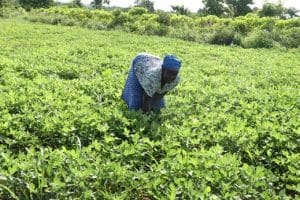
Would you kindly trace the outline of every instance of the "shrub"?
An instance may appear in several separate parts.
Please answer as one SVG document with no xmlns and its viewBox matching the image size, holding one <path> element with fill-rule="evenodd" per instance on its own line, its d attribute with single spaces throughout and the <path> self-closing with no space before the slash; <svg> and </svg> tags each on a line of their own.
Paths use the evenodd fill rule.
<svg viewBox="0 0 300 200">
<path fill-rule="evenodd" d="M 109 27 L 121 26 L 126 23 L 129 19 L 129 18 L 128 14 L 121 11 L 122 10 L 116 9 L 118 10 L 114 10 L 112 14 L 113 14 L 113 18 L 110 24 L 109 23 Z"/>
<path fill-rule="evenodd" d="M 158 21 L 161 25 L 162 24 L 166 26 L 169 26 L 171 23 L 171 18 L 169 14 L 163 11 L 159 10 L 160 11 L 156 11 L 156 13 L 158 16 Z"/>
<path fill-rule="evenodd" d="M 258 27 L 262 30 L 265 30 L 271 32 L 275 27 L 275 20 L 274 18 L 270 18 L 266 17 L 268 18 L 264 18 L 264 20 L 262 20 L 262 24 Z"/>
<path fill-rule="evenodd" d="M 300 18 L 294 18 L 296 19 L 282 20 L 277 20 L 275 23 L 276 28 L 283 29 L 287 29 L 295 27 L 300 27 Z"/>
<path fill-rule="evenodd" d="M 195 29 L 190 29 L 187 25 L 182 28 L 183 29 L 177 28 L 173 28 L 175 27 L 170 28 L 169 33 L 168 35 L 172 37 L 178 38 L 189 41 L 199 41 L 200 35 Z"/>
<path fill-rule="evenodd" d="M 239 45 L 240 47 L 242 40 L 243 36 L 239 33 L 237 31 L 234 35 L 233 42 L 234 45 Z"/>
<path fill-rule="evenodd" d="M 164 25 L 159 23 L 158 20 L 159 19 L 158 15 L 152 14 L 144 14 L 136 18 L 136 19 L 134 23 L 130 23 L 128 24 L 130 32 L 133 32 L 141 34 L 154 35 L 158 35 L 162 36 L 167 34 L 168 30 L 168 27 Z"/>
<path fill-rule="evenodd" d="M 55 7 L 47 9 L 37 9 L 30 12 L 29 20 L 55 24 L 72 25 L 77 24 L 88 28 L 97 29 L 116 29 L 128 32 L 132 32 L 141 34 L 156 35 L 162 36 L 166 35 L 173 37 L 191 41 L 207 42 L 211 44 L 218 44 L 225 45 L 236 44 L 255 48 L 264 47 L 269 48 L 275 45 L 279 44 L 289 48 L 293 48 L 299 46 L 298 29 L 293 29 L 300 26 L 300 19 L 290 19 L 284 20 L 276 18 L 264 17 L 261 18 L 254 14 L 250 14 L 232 19 L 228 18 L 220 18 L 213 16 L 200 17 L 196 15 L 192 17 L 167 13 L 159 10 L 154 13 L 148 13 L 146 9 L 141 7 L 134 7 L 127 12 L 119 9 L 113 11 L 99 10 L 91 10 L 79 8 Z"/>
<path fill-rule="evenodd" d="M 30 10 L 32 8 L 47 8 L 54 5 L 54 1 L 52 0 L 19 0 L 20 5 L 27 10 Z"/>
<path fill-rule="evenodd" d="M 236 31 L 243 34 L 247 34 L 251 29 L 251 27 L 249 27 L 249 25 L 245 20 L 239 19 L 236 18 L 233 22 L 233 26 Z"/>
<path fill-rule="evenodd" d="M 213 15 L 211 15 L 204 17 L 200 17 L 195 20 L 195 25 L 201 27 L 203 27 L 212 26 L 220 21 L 220 17 L 219 19 L 218 17 Z"/>
<path fill-rule="evenodd" d="M 266 2 L 263 6 L 263 8 L 259 11 L 259 15 L 263 17 L 266 16 L 270 17 L 277 16 L 281 16 L 283 13 L 284 9 L 281 4 L 267 3 Z"/>
<path fill-rule="evenodd" d="M 21 7 L 18 5 L 10 3 L 7 3 L 5 0 L 2 8 L 0 5 L 0 17 L 11 18 L 9 17 L 21 16 L 26 14 L 26 13 L 25 9 Z"/>
<path fill-rule="evenodd" d="M 290 48 L 298 48 L 300 45 L 300 27 L 295 27 L 290 29 L 284 30 L 281 33 L 281 40 L 282 38 L 281 42 L 283 46 Z"/>
<path fill-rule="evenodd" d="M 193 26 L 193 22 L 192 18 L 189 17 L 184 15 L 172 15 L 170 19 L 170 24 L 175 27 L 184 27 L 189 26 L 190 28 L 192 24 Z"/>
<path fill-rule="evenodd" d="M 246 48 L 270 48 L 274 46 L 274 41 L 271 36 L 271 33 L 265 30 L 258 30 L 252 32 L 246 37 L 242 40 L 242 46 Z"/>
<path fill-rule="evenodd" d="M 142 7 L 135 7 L 131 9 L 128 11 L 128 12 L 130 16 L 142 15 L 143 14 L 147 13 L 147 9 L 146 9 Z"/>
<path fill-rule="evenodd" d="M 232 27 L 218 26 L 212 30 L 212 33 L 208 33 L 205 38 L 205 42 L 212 44 L 228 45 L 233 44 L 235 33 L 235 32 Z"/>
<path fill-rule="evenodd" d="M 100 23 L 107 25 L 109 24 L 114 20 L 112 19 L 116 16 L 111 12 L 110 12 L 102 10 L 93 10 L 95 11 L 91 11 L 92 17 L 93 19 L 99 21 L 97 22 L 102 22 Z"/>
<path fill-rule="evenodd" d="M 64 19 L 66 20 L 62 20 L 61 23 L 62 25 L 67 26 L 72 26 L 76 25 L 76 20 L 72 19 Z"/>
</svg>

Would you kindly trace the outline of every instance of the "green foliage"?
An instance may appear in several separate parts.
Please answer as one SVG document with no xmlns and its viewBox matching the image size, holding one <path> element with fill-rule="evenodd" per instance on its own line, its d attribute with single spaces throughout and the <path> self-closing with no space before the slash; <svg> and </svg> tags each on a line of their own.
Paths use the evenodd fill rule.
<svg viewBox="0 0 300 200">
<path fill-rule="evenodd" d="M 168 26 L 171 24 L 170 15 L 169 13 L 168 15 L 168 13 L 161 10 L 158 10 L 154 13 L 158 15 L 158 22 L 163 25 Z"/>
<path fill-rule="evenodd" d="M 282 50 L 278 49 L 247 49 L 206 45 L 174 39 L 154 36 L 144 36 L 116 31 L 90 30 L 77 27 L 52 26 L 21 21 L 0 19 L 0 38 L 7 38 L 0 41 L 0 194 L 1 199 L 181 199 L 299 199 L 299 173 L 300 169 L 299 128 L 299 79 L 299 49 Z M 181 81 L 177 88 L 166 96 L 167 107 L 160 114 L 152 113 L 146 116 L 139 111 L 129 111 L 120 96 L 126 80 L 132 59 L 137 53 L 146 50 L 151 53 L 161 56 L 171 52 L 179 56 L 183 61 L 181 72 Z M 154 23 L 159 18 L 149 14 L 142 14 L 143 24 Z M 214 23 L 213 28 L 223 21 L 209 16 L 207 22 Z M 79 11 L 85 16 L 83 9 L 71 9 L 66 17 Z M 98 15 L 108 17 L 102 11 Z"/>
<path fill-rule="evenodd" d="M 242 42 L 242 46 L 246 48 L 270 48 L 274 46 L 274 40 L 273 40 L 270 32 L 266 30 L 257 30 L 259 31 L 254 31 L 250 33 L 247 37 L 244 38 Z"/>
<path fill-rule="evenodd" d="M 128 12 L 129 15 L 133 16 L 137 16 L 147 13 L 147 9 L 142 7 L 133 7 L 135 8 L 131 8 Z"/>
<path fill-rule="evenodd" d="M 204 39 L 207 43 L 212 44 L 226 45 L 230 45 L 234 43 L 235 36 L 235 32 L 232 27 L 224 26 L 216 26 L 218 27 L 214 27 L 214 28 L 210 33 L 206 34 L 205 38 Z"/>
<path fill-rule="evenodd" d="M 291 41 L 294 36 L 290 34 L 285 34 L 284 38 L 280 38 L 280 31 L 300 27 L 300 19 L 298 18 L 284 20 L 282 19 L 266 17 L 260 17 L 254 14 L 248 14 L 245 16 L 241 16 L 234 18 L 221 18 L 211 15 L 205 17 L 180 15 L 158 11 L 154 13 L 149 13 L 145 8 L 139 7 L 134 7 L 127 12 L 117 9 L 113 11 L 99 10 L 91 10 L 80 8 L 71 8 L 53 7 L 49 9 L 40 9 L 32 11 L 30 15 L 26 19 L 33 21 L 39 21 L 54 24 L 77 25 L 89 28 L 102 30 L 109 29 L 115 29 L 142 34 L 165 36 L 173 37 L 191 41 L 206 42 L 213 44 L 223 44 L 227 45 L 234 44 L 241 45 L 241 40 L 246 37 L 250 38 L 254 38 L 254 32 L 258 31 L 262 33 L 265 31 L 275 33 L 271 39 L 275 41 L 277 47 L 283 46 L 289 48 L 294 47 L 299 45 L 298 40 L 295 40 L 294 45 L 288 45 L 292 42 L 286 42 L 289 40 Z M 270 44 L 265 47 L 269 48 Z M 268 44 L 263 42 L 260 44 Z M 243 46 L 248 48 L 248 45 Z M 285 38 L 291 36 L 291 38 Z M 256 46 L 261 47 L 261 45 Z"/>
<path fill-rule="evenodd" d="M 20 5 L 27 10 L 30 10 L 32 8 L 47 8 L 53 5 L 54 5 L 54 0 L 19 0 Z"/>
<path fill-rule="evenodd" d="M 289 8 L 287 8 L 285 12 L 290 18 L 299 17 L 298 13 L 299 13 L 300 10 L 295 9 L 297 8 L 291 7 Z"/>
<path fill-rule="evenodd" d="M 113 14 L 113 18 L 111 24 L 110 22 L 110 27 L 122 26 L 124 24 L 128 21 L 129 17 L 129 15 L 125 13 L 124 13 L 120 10 L 115 10 L 111 13 Z"/>
<path fill-rule="evenodd" d="M 18 4 L 17 0 L 0 0 L 0 8 L 3 7 L 14 7 L 18 5 Z"/>
<path fill-rule="evenodd" d="M 281 35 L 280 39 L 283 40 L 280 42 L 284 44 L 282 45 L 289 48 L 298 48 L 300 45 L 300 27 L 294 27 L 294 28 L 283 30 L 281 31 Z"/>
<path fill-rule="evenodd" d="M 202 11 L 206 14 L 204 15 L 215 15 L 220 17 L 223 16 L 225 9 L 223 5 L 224 1 L 225 0 L 202 0 L 202 2 L 204 5 L 204 7 Z"/>
<path fill-rule="evenodd" d="M 232 16 L 241 16 L 245 15 L 250 12 L 252 11 L 250 7 L 248 6 L 252 4 L 253 4 L 253 0 L 225 0 L 225 3 L 229 6 L 227 7 L 231 7 L 233 9 L 233 13 L 234 15 Z"/>
<path fill-rule="evenodd" d="M 264 7 L 259 11 L 259 15 L 262 17 L 273 17 L 277 16 L 278 17 L 282 16 L 282 15 L 284 12 L 284 7 L 280 4 L 266 3 L 262 6 Z"/>
<path fill-rule="evenodd" d="M 116 19 L 121 20 L 117 17 L 119 17 L 120 12 L 117 11 L 113 12 L 107 12 L 103 10 L 94 10 L 93 12 L 92 10 L 92 14 L 94 21 L 99 22 L 102 24 L 107 25 L 111 23 L 112 23 L 112 21 Z"/>
<path fill-rule="evenodd" d="M 11 18 L 13 17 L 26 16 L 27 13 L 26 12 L 18 3 L 14 1 L 9 1 L 5 0 L 3 1 L 2 2 L 2 8 L 0 5 L 0 17 Z"/>
<path fill-rule="evenodd" d="M 181 6 L 177 5 L 172 5 L 171 7 L 173 11 L 174 12 L 181 15 L 186 15 L 190 14 L 190 11 L 182 5 Z"/>
<path fill-rule="evenodd" d="M 300 11 L 293 7 L 288 8 L 282 7 L 284 6 L 280 3 L 276 4 L 270 3 L 266 3 L 262 6 L 264 7 L 257 13 L 262 17 L 279 17 L 284 19 L 287 18 L 291 18 L 298 17 L 298 14 L 296 14 Z"/>
<path fill-rule="evenodd" d="M 176 27 L 185 27 L 186 25 L 188 26 L 192 26 L 193 24 L 193 19 L 187 16 L 183 15 L 172 15 L 170 19 L 170 22 L 171 26 Z"/>
<path fill-rule="evenodd" d="M 155 11 L 154 6 L 154 2 L 150 0 L 135 0 L 135 3 L 137 7 L 142 7 L 146 9 L 147 9 L 148 12 L 153 12 Z"/>
<path fill-rule="evenodd" d="M 100 9 L 102 8 L 104 4 L 105 4 L 109 5 L 110 1 L 111 0 L 93 0 L 91 3 L 91 5 L 93 8 Z"/>
<path fill-rule="evenodd" d="M 73 0 L 72 3 L 72 7 L 82 7 L 82 5 L 81 0 Z"/>
</svg>

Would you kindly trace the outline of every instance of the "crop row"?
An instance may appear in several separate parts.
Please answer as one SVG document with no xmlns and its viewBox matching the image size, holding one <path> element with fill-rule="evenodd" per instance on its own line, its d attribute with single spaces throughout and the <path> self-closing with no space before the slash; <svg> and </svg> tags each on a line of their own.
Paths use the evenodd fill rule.
<svg viewBox="0 0 300 200">
<path fill-rule="evenodd" d="M 299 137 L 300 94 L 299 87 L 300 73 L 299 49 L 292 49 L 285 51 L 277 49 L 244 49 L 237 47 L 223 47 L 199 44 L 170 38 L 140 36 L 117 31 L 98 31 L 83 29 L 79 27 L 59 27 L 14 20 L 0 20 L 0 78 L 0 199 L 183 199 L 299 199 L 300 144 Z M 128 72 L 132 58 L 140 51 L 144 51 L 161 56 L 171 52 L 182 58 L 181 81 L 176 89 L 166 96 L 167 107 L 159 114 L 144 115 L 140 112 L 129 111 L 120 97 Z"/>
</svg>

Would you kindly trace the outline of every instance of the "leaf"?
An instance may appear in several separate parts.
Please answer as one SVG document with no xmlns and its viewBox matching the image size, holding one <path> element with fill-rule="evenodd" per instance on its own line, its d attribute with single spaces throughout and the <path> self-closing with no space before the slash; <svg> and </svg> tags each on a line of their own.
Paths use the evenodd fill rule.
<svg viewBox="0 0 300 200">
<path fill-rule="evenodd" d="M 174 184 L 170 184 L 169 189 L 169 193 L 168 198 L 171 200 L 175 200 L 176 198 L 176 186 L 175 188 Z"/>
<path fill-rule="evenodd" d="M 211 192 L 211 187 L 209 186 L 207 186 L 204 191 L 205 194 L 207 194 Z"/>
</svg>

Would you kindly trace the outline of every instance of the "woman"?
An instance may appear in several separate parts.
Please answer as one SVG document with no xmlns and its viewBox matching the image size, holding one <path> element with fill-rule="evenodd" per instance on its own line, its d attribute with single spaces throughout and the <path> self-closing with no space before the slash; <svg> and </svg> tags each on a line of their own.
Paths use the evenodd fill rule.
<svg viewBox="0 0 300 200">
<path fill-rule="evenodd" d="M 181 62 L 176 56 L 172 55 L 166 55 L 162 61 L 159 57 L 149 54 L 144 53 L 140 53 L 134 58 L 132 62 L 130 71 L 122 94 L 122 98 L 127 104 L 129 109 L 133 109 L 135 110 L 142 109 L 144 113 L 151 111 L 159 111 L 164 105 L 164 95 L 178 84 L 179 80 L 179 70 L 181 66 Z"/>
</svg>

